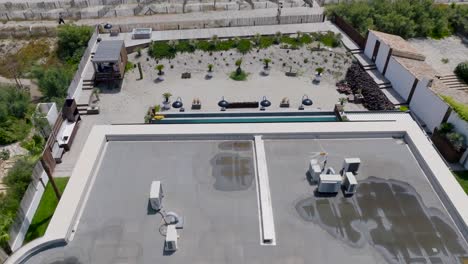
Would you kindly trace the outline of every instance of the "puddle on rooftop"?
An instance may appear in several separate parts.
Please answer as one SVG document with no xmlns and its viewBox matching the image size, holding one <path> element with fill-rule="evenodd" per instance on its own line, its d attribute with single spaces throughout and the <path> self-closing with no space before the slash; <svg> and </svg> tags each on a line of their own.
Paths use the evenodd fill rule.
<svg viewBox="0 0 468 264">
<path fill-rule="evenodd" d="M 219 153 L 211 160 L 213 175 L 215 178 L 214 188 L 221 191 L 236 191 L 245 190 L 252 186 L 254 179 L 254 171 L 252 142 L 246 141 L 230 141 L 219 143 L 218 148 L 223 151 Z"/>
<path fill-rule="evenodd" d="M 360 182 L 357 193 L 353 197 L 345 198 L 341 193 L 337 196 L 330 198 L 311 197 L 297 201 L 295 208 L 300 218 L 306 221 L 318 224 L 334 237 L 341 240 L 354 247 L 362 247 L 366 242 L 376 248 L 385 258 L 390 263 L 459 263 L 459 257 L 468 255 L 465 243 L 448 221 L 440 210 L 425 207 L 419 196 L 413 187 L 406 183 L 394 180 L 385 180 L 374 177 L 370 177 Z"/>
</svg>

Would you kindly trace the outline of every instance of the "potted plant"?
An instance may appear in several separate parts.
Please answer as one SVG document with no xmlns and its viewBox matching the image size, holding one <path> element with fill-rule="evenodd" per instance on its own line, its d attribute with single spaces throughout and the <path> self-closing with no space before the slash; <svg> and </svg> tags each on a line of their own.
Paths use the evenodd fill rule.
<svg viewBox="0 0 468 264">
<path fill-rule="evenodd" d="M 289 99 L 290 98 L 285 97 L 283 98 L 282 99 L 280 103 L 280 107 L 283 108 L 288 108 L 290 106 Z"/>
<path fill-rule="evenodd" d="M 357 91 L 355 95 L 354 96 L 354 102 L 358 104 L 363 102 L 364 98 L 364 96 L 362 94 L 362 89 L 357 89 Z"/>
<path fill-rule="evenodd" d="M 342 97 L 338 99 L 340 100 L 339 101 L 340 105 L 342 105 L 342 106 L 347 102 L 347 98 L 343 97 Z"/>
<path fill-rule="evenodd" d="M 235 64 L 237 68 L 236 69 L 236 74 L 238 75 L 242 74 L 242 70 L 241 67 L 242 63 L 242 59 L 239 59 L 235 61 Z"/>
<path fill-rule="evenodd" d="M 319 67 L 315 69 L 315 73 L 314 82 L 319 83 L 321 82 L 322 75 L 324 71 L 324 68 L 320 67 Z"/>
<path fill-rule="evenodd" d="M 449 162 L 454 163 L 459 161 L 465 149 L 465 139 L 463 135 L 454 131 L 454 126 L 450 123 L 442 123 L 439 127 L 435 129 L 433 134 L 431 138 L 434 144 L 440 152 L 445 159 Z"/>
<path fill-rule="evenodd" d="M 164 99 L 163 104 L 163 109 L 165 110 L 169 110 L 171 107 L 170 98 L 172 95 L 171 93 L 167 92 L 165 93 L 162 94 L 162 95 Z"/>
<path fill-rule="evenodd" d="M 192 110 L 200 110 L 201 108 L 201 102 L 199 98 L 194 98 L 192 102 Z"/>
<path fill-rule="evenodd" d="M 213 76 L 213 71 L 212 73 L 214 65 L 212 64 L 208 64 L 208 70 L 206 75 L 206 79 L 211 79 Z"/>
<path fill-rule="evenodd" d="M 263 61 L 264 65 L 263 70 L 263 75 L 268 76 L 270 71 L 269 62 L 270 64 L 271 60 L 270 58 L 264 58 Z"/>
<path fill-rule="evenodd" d="M 158 70 L 158 75 L 164 75 L 164 72 L 162 70 L 164 69 L 164 65 L 160 64 L 159 64 L 155 66 L 155 69 Z"/>
</svg>

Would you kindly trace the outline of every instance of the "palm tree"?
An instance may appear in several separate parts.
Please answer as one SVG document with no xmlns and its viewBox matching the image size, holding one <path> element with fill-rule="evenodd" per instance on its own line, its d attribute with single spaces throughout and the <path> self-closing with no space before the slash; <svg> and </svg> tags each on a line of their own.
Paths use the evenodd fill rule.
<svg viewBox="0 0 468 264">
<path fill-rule="evenodd" d="M 257 32 L 254 36 L 254 41 L 256 46 L 258 47 L 260 45 L 261 35 L 258 33 Z"/>
<path fill-rule="evenodd" d="M 172 95 L 171 93 L 167 92 L 166 92 L 162 94 L 163 98 L 164 98 L 166 103 L 168 103 L 170 98 Z"/>
<path fill-rule="evenodd" d="M 275 41 L 274 39 L 275 44 L 280 44 L 282 35 L 283 34 L 279 31 L 278 30 L 275 34 Z"/>
<path fill-rule="evenodd" d="M 264 69 L 268 69 L 269 68 L 269 64 L 271 61 L 271 59 L 269 58 L 264 58 L 263 61 L 264 65 Z"/>
<path fill-rule="evenodd" d="M 241 67 L 242 61 L 241 57 L 240 59 L 236 60 L 235 65 L 237 66 L 236 73 L 238 75 L 239 75 L 243 72 L 242 71 Z"/>
<path fill-rule="evenodd" d="M 164 74 L 162 70 L 164 69 L 164 65 L 160 64 L 156 66 L 155 69 L 158 70 L 158 75 L 163 75 Z"/>
<path fill-rule="evenodd" d="M 339 98 L 339 101 L 340 105 L 345 105 L 343 104 L 347 102 L 347 98 L 343 97 Z"/>
</svg>

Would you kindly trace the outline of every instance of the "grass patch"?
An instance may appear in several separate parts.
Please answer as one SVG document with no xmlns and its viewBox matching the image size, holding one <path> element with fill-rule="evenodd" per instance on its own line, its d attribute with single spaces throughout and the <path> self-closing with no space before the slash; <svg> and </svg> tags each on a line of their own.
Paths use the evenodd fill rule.
<svg viewBox="0 0 468 264">
<path fill-rule="evenodd" d="M 36 211 L 25 237 L 25 243 L 26 243 L 42 236 L 43 236 L 53 215 L 58 204 L 58 202 L 52 187 L 50 183 L 48 183 L 45 190 L 38 207 L 37 211 Z M 69 178 L 67 177 L 65 178 L 55 178 L 55 181 L 60 191 L 63 192 L 68 182 Z"/>
<path fill-rule="evenodd" d="M 443 98 L 445 102 L 451 106 L 451 107 L 463 120 L 468 121 L 468 105 L 458 102 L 456 100 L 449 96 L 442 96 L 444 95 L 440 96 Z"/>
<path fill-rule="evenodd" d="M 248 75 L 249 74 L 244 71 L 239 72 L 241 73 L 237 73 L 237 71 L 233 71 L 230 75 L 230 77 L 232 80 L 239 81 L 245 81 L 247 79 Z"/>
<path fill-rule="evenodd" d="M 464 190 L 467 195 L 468 193 L 468 171 L 454 171 L 453 173 L 455 177 L 461 186 Z"/>
</svg>

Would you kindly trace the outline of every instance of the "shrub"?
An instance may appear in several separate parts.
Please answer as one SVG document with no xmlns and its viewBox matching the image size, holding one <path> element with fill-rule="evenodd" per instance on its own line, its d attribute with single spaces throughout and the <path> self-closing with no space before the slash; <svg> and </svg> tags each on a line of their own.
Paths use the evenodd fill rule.
<svg viewBox="0 0 468 264">
<path fill-rule="evenodd" d="M 190 41 L 186 40 L 180 40 L 175 47 L 176 51 L 179 52 L 184 53 L 182 52 L 193 53 L 196 49 L 195 45 L 193 45 Z"/>
<path fill-rule="evenodd" d="M 264 49 L 265 49 L 273 45 L 275 40 L 274 37 L 268 36 L 261 36 L 260 39 L 259 48 Z"/>
<path fill-rule="evenodd" d="M 207 52 L 205 51 L 210 51 L 214 50 L 214 49 L 210 42 L 209 42 L 205 40 L 201 40 L 197 42 L 197 44 L 196 48 L 198 49 Z"/>
<path fill-rule="evenodd" d="M 468 61 L 464 61 L 457 65 L 457 66 L 455 70 L 455 74 L 461 79 L 465 82 L 468 83 Z"/>
<path fill-rule="evenodd" d="M 68 87 L 73 77 L 73 70 L 69 67 L 57 67 L 59 66 L 46 69 L 38 67 L 34 69 L 33 74 L 37 79 L 38 83 L 39 89 L 46 98 L 46 99 L 57 98 L 55 97 L 64 98 L 67 94 Z"/>
<path fill-rule="evenodd" d="M 134 69 L 134 64 L 132 62 L 128 61 L 127 62 L 125 66 L 125 72 L 127 72 L 133 69 Z"/>
<path fill-rule="evenodd" d="M 252 48 L 251 43 L 249 39 L 242 39 L 238 42 L 237 47 L 237 49 L 240 53 L 245 54 L 249 52 Z"/>
<path fill-rule="evenodd" d="M 136 50 L 137 54 L 137 57 L 141 57 L 142 53 L 142 49 L 141 48 L 137 48 Z"/>
<path fill-rule="evenodd" d="M 235 41 L 231 39 L 227 39 L 229 40 L 219 41 L 216 47 L 216 50 L 219 51 L 226 51 L 231 49 L 235 47 Z"/>
<path fill-rule="evenodd" d="M 452 97 L 446 96 L 442 96 L 442 97 L 446 103 L 448 103 L 455 112 L 464 120 L 468 122 L 468 105 L 455 101 Z"/>
<path fill-rule="evenodd" d="M 0 195 L 0 215 L 2 216 L 0 219 L 0 246 L 10 252 L 8 245 L 9 235 L 9 230 L 15 218 L 22 198 L 30 182 L 33 169 L 35 164 L 35 160 L 24 158 L 18 160 L 3 179 L 3 182 L 8 188 L 6 195 Z"/>
<path fill-rule="evenodd" d="M 329 47 L 338 47 L 340 46 L 341 34 L 335 34 L 334 32 L 328 31 L 327 33 L 323 34 L 324 33 L 319 34 L 318 39 L 320 42 Z"/>
<path fill-rule="evenodd" d="M 442 123 L 439 127 L 438 131 L 443 134 L 449 133 L 453 131 L 454 127 L 455 126 L 451 123 L 443 122 L 445 123 Z"/>
<path fill-rule="evenodd" d="M 166 58 L 167 59 L 171 59 L 175 57 L 176 53 L 176 49 L 172 46 L 166 41 L 155 41 L 151 46 L 149 51 L 151 56 L 157 59 L 162 59 Z"/>
<path fill-rule="evenodd" d="M 8 160 L 10 157 L 10 151 L 7 149 L 3 149 L 0 153 L 0 159 L 3 160 Z"/>
<path fill-rule="evenodd" d="M 67 24 L 59 26 L 57 34 L 58 38 L 58 42 L 57 53 L 60 59 L 68 62 L 72 64 L 77 64 L 81 59 L 82 55 L 83 55 L 93 31 L 92 27 L 86 26 L 79 26 L 71 24 Z"/>
<path fill-rule="evenodd" d="M 452 145 L 457 151 L 460 151 L 464 148 L 465 144 L 465 139 L 463 135 L 459 133 L 455 132 L 451 132 L 446 134 L 446 137 Z"/>
<path fill-rule="evenodd" d="M 22 142 L 21 145 L 24 148 L 28 150 L 31 155 L 36 156 L 40 155 L 42 153 L 45 142 L 44 138 L 42 136 L 35 134 L 30 140 Z"/>
<path fill-rule="evenodd" d="M 449 61 L 449 59 L 447 58 L 442 58 L 441 61 L 442 63 L 447 64 Z"/>
<path fill-rule="evenodd" d="M 242 70 L 239 74 L 237 71 L 233 71 L 230 75 L 230 77 L 232 80 L 239 81 L 243 81 L 247 79 L 248 73 L 247 73 L 243 71 Z"/>
</svg>

